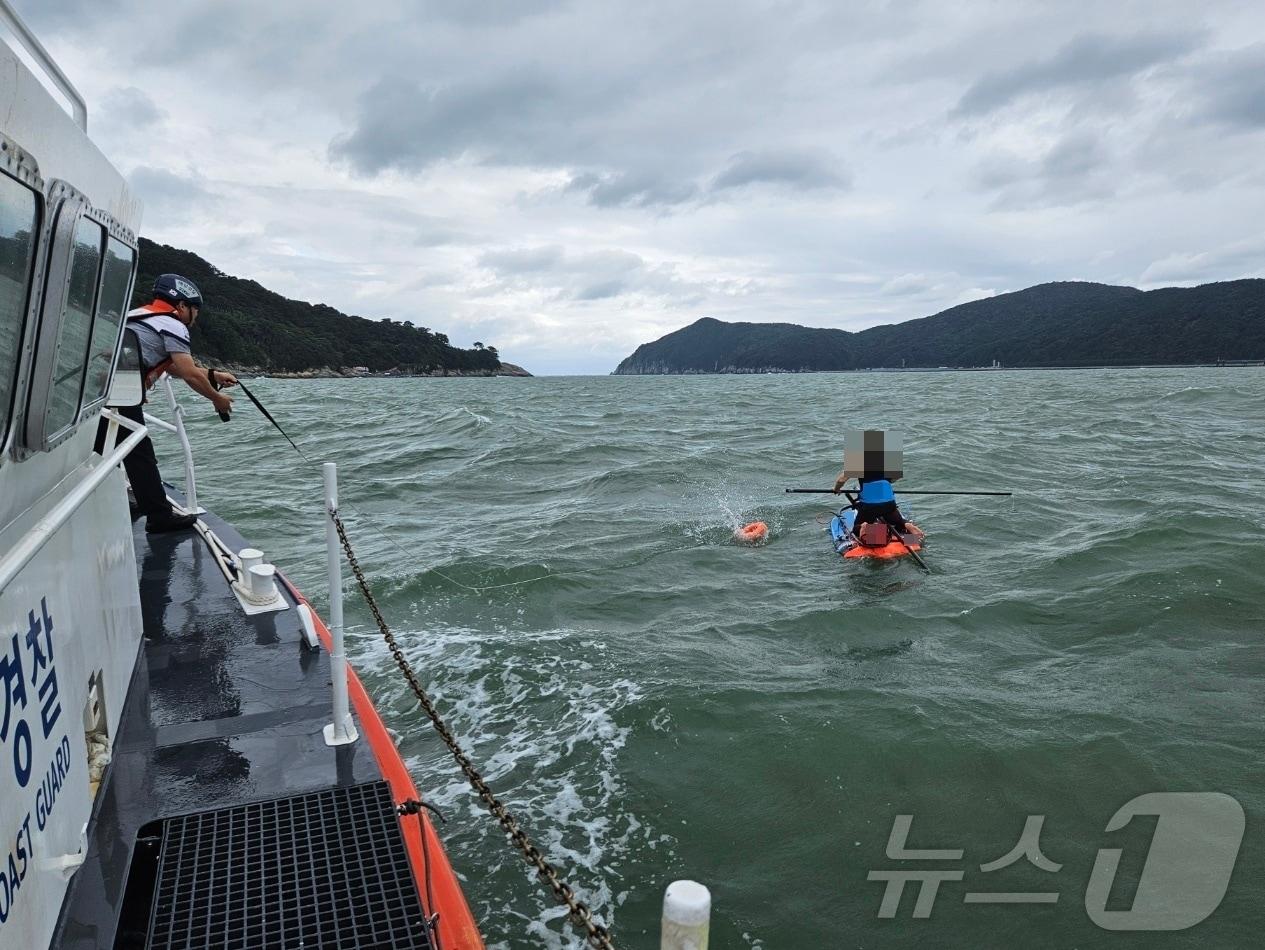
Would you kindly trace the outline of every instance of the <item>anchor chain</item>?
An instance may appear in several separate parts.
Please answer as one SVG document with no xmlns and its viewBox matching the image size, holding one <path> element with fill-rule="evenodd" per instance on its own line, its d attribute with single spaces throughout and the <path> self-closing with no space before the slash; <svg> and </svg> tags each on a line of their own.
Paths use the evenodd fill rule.
<svg viewBox="0 0 1265 950">
<path fill-rule="evenodd" d="M 575 897 L 574 892 L 532 842 L 514 817 L 500 801 L 461 747 L 419 681 L 414 671 L 400 649 L 373 596 L 366 578 L 355 555 L 343 524 L 336 509 L 328 508 L 328 513 L 333 521 L 357 584 L 389 649 L 396 664 L 407 681 L 419 703 L 472 786 L 524 857 L 536 870 L 539 877 L 548 884 L 556 899 L 567 907 L 570 920 L 584 931 L 590 944 L 599 950 L 615 950 L 609 930 L 595 921 L 587 905 Z"/>
</svg>

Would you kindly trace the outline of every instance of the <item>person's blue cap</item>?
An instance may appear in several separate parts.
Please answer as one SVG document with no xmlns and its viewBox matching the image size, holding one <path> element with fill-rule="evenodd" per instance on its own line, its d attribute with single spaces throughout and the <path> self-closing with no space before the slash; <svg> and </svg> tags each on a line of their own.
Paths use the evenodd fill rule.
<svg viewBox="0 0 1265 950">
<path fill-rule="evenodd" d="M 203 299 L 199 290 L 193 282 L 181 276 L 174 274 L 163 274 L 156 279 L 153 289 L 153 296 L 175 305 L 183 302 L 193 307 L 203 307 Z"/>
</svg>

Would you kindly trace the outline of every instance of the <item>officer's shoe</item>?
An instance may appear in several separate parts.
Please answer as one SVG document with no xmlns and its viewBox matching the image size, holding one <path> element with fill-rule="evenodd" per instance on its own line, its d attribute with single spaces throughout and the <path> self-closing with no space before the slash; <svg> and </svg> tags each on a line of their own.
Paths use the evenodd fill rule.
<svg viewBox="0 0 1265 950">
<path fill-rule="evenodd" d="M 151 515 L 146 519 L 146 533 L 162 533 L 186 530 L 193 527 L 197 520 L 197 514 L 187 514 L 183 515 L 177 514 L 173 511 L 163 515 Z"/>
</svg>

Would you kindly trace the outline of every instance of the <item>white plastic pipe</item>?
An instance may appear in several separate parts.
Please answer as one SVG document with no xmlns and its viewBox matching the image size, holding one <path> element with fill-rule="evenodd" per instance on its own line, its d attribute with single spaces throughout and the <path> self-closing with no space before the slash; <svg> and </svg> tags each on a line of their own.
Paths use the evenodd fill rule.
<svg viewBox="0 0 1265 950">
<path fill-rule="evenodd" d="M 145 424 L 150 427 L 173 433 L 178 431 L 176 426 L 158 417 L 152 415 L 147 412 L 144 415 Z"/>
<path fill-rule="evenodd" d="M 348 744 L 358 738 L 349 708 L 346 659 L 344 649 L 344 622 L 341 577 L 341 547 L 333 516 L 338 510 L 337 469 L 335 463 L 323 463 L 323 469 L 326 516 L 327 574 L 329 593 L 329 626 L 332 643 L 330 659 L 333 693 L 333 722 L 324 728 L 326 743 L 330 745 Z"/>
<path fill-rule="evenodd" d="M 170 376 L 164 374 L 162 378 L 168 402 L 175 421 L 175 430 L 182 448 L 185 464 L 185 492 L 188 511 L 199 512 L 194 464 L 191 446 L 183 422 L 183 412 L 173 390 Z"/>
<path fill-rule="evenodd" d="M 661 950 L 707 950 L 709 935 L 711 896 L 707 887 L 691 880 L 679 880 L 671 883 L 667 888 L 664 895 L 661 931 Z"/>
</svg>

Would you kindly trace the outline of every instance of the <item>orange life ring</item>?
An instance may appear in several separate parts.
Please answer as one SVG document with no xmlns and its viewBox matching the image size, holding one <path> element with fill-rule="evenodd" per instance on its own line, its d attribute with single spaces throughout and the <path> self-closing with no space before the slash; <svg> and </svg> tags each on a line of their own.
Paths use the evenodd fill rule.
<svg viewBox="0 0 1265 950">
<path fill-rule="evenodd" d="M 735 529 L 735 540 L 745 543 L 757 543 L 765 540 L 768 533 L 768 527 L 766 523 L 762 521 L 751 522 Z"/>
</svg>

